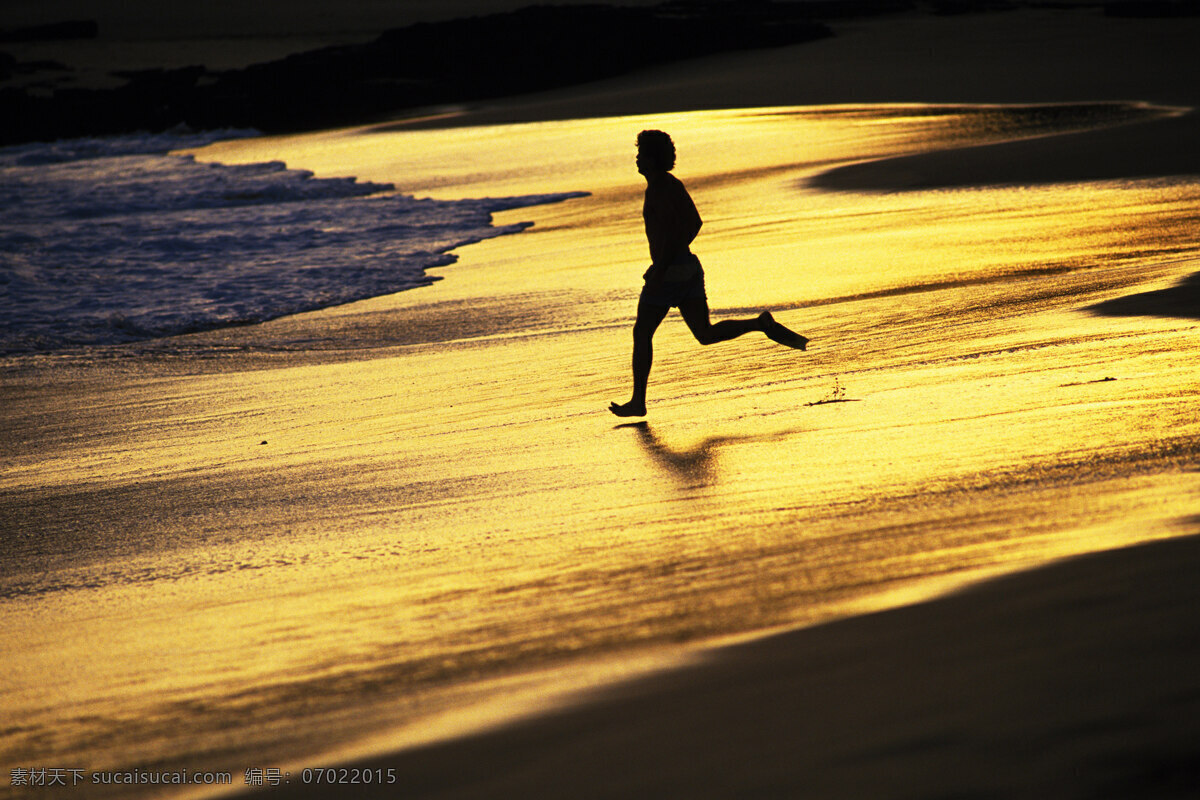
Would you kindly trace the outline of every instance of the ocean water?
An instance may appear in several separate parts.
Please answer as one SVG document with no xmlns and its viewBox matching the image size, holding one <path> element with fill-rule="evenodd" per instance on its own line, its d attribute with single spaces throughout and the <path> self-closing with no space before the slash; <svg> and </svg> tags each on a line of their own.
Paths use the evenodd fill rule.
<svg viewBox="0 0 1200 800">
<path fill-rule="evenodd" d="M 172 151 L 255 134 L 252 130 L 210 133 L 174 132 L 24 145 L 0 149 L 0 354 L 47 352 L 75 346 L 106 345 L 255 322 L 426 285 L 435 280 L 424 270 L 454 263 L 456 247 L 524 229 L 525 225 L 491 226 L 492 212 L 560 200 L 569 194 L 452 201 L 423 199 L 395 192 L 392 185 L 346 178 L 319 178 L 276 161 L 243 165 L 204 164 Z"/>
</svg>

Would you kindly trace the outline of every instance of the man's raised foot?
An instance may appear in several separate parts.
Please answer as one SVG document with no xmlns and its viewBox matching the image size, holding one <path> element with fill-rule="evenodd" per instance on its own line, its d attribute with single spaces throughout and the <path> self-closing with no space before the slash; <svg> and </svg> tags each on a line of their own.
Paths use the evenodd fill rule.
<svg viewBox="0 0 1200 800">
<path fill-rule="evenodd" d="M 809 339 L 787 328 L 776 321 L 768 310 L 759 315 L 759 321 L 766 336 L 777 343 L 800 350 L 805 350 Z"/>
</svg>

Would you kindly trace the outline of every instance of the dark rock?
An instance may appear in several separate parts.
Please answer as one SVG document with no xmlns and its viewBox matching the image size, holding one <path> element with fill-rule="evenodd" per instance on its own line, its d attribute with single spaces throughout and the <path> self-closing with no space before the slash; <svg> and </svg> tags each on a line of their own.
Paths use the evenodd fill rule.
<svg viewBox="0 0 1200 800">
<path fill-rule="evenodd" d="M 50 99 L 12 91 L 0 93 L 0 116 L 13 121 L 0 130 L 0 144 L 74 136 L 165 129 L 182 123 L 197 129 L 252 127 L 267 132 L 288 132 L 375 121 L 421 106 L 473 101 L 566 86 L 610 77 L 657 64 L 732 50 L 789 45 L 830 36 L 832 31 L 813 19 L 809 5 L 758 0 L 754 2 L 685 3 L 672 1 L 655 7 L 633 8 L 603 6 L 529 7 L 514 12 L 436 23 L 423 23 L 391 31 L 366 44 L 325 48 L 239 69 L 207 74 L 203 67 L 121 73 L 129 82 L 118 89 L 57 91 Z"/>
<path fill-rule="evenodd" d="M 97 38 L 99 31 L 98 23 L 91 20 L 76 20 L 35 26 L 7 29 L 0 29 L 0 42 L 27 42 Z"/>
</svg>

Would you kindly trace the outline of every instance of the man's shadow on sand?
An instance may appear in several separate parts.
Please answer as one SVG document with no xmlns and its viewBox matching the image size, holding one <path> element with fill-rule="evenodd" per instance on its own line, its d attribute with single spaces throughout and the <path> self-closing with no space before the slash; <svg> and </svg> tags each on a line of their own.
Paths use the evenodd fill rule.
<svg viewBox="0 0 1200 800">
<path fill-rule="evenodd" d="M 1164 289 L 1140 293 L 1112 299 L 1087 307 L 1091 312 L 1105 316 L 1155 316 L 1200 319 L 1200 272 L 1189 276 L 1175 286 Z"/>
<path fill-rule="evenodd" d="M 791 430 L 770 434 L 738 436 L 716 436 L 707 438 L 692 448 L 681 450 L 670 447 L 654 432 L 647 421 L 619 424 L 614 429 L 631 429 L 637 432 L 640 443 L 652 460 L 688 488 L 699 488 L 714 484 L 719 476 L 718 461 L 718 452 L 724 445 L 758 441 L 774 441 L 796 432 Z"/>
</svg>

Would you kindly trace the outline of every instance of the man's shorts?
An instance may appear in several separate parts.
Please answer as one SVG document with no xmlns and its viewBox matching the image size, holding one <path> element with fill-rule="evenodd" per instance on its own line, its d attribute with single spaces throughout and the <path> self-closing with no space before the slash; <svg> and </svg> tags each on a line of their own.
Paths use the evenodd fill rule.
<svg viewBox="0 0 1200 800">
<path fill-rule="evenodd" d="M 639 301 L 667 307 L 678 307 L 684 302 L 690 300 L 706 300 L 706 295 L 703 270 L 699 268 L 692 277 L 683 281 L 660 281 L 652 283 L 647 281 L 642 290 Z"/>
</svg>

